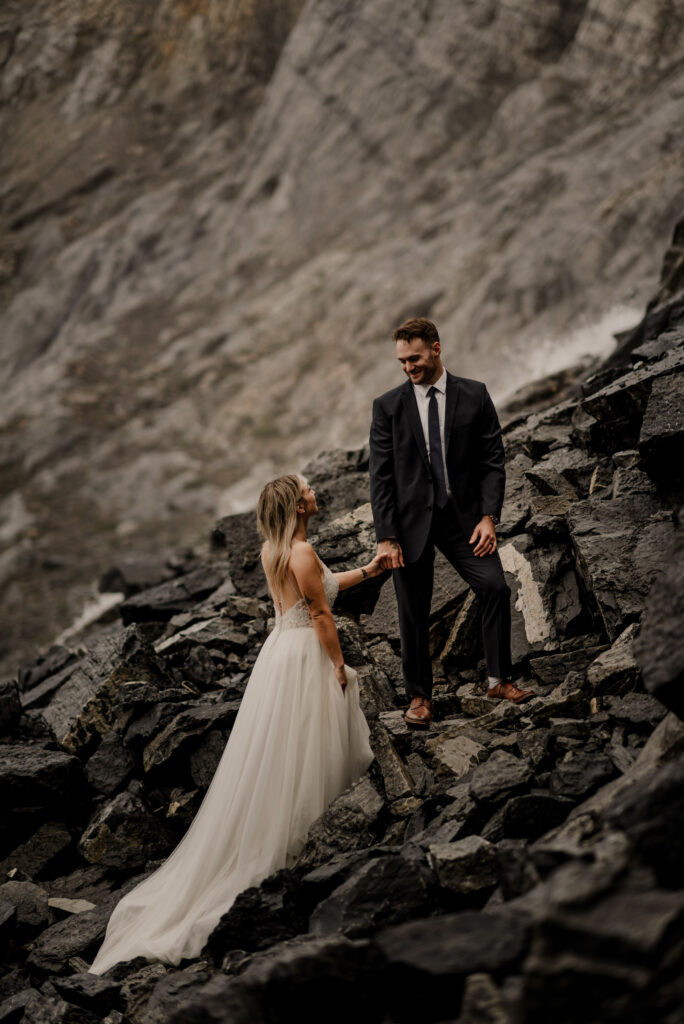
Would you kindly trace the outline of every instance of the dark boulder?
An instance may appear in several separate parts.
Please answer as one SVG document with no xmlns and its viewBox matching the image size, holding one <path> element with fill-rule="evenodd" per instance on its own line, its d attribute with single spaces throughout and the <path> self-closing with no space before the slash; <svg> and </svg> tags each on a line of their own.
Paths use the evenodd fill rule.
<svg viewBox="0 0 684 1024">
<path fill-rule="evenodd" d="M 153 622 L 164 621 L 175 615 L 188 610 L 196 603 L 209 595 L 224 583 L 226 575 L 225 571 L 216 565 L 209 564 L 152 588 L 133 595 L 123 602 L 120 609 L 123 622 L 127 625 L 136 622 Z"/>
<path fill-rule="evenodd" d="M 79 842 L 79 849 L 88 862 L 122 870 L 130 870 L 143 867 L 150 860 L 169 855 L 174 845 L 174 837 L 166 825 L 153 815 L 140 797 L 124 792 L 115 797 L 98 811 L 88 825 Z"/>
</svg>

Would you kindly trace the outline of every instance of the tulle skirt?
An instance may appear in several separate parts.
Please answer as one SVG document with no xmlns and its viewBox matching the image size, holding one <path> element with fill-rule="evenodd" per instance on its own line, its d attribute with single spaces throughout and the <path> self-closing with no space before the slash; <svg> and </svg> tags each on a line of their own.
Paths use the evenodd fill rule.
<svg viewBox="0 0 684 1024">
<path fill-rule="evenodd" d="M 361 710 L 356 672 L 347 668 L 348 684 L 343 692 L 313 628 L 276 628 L 268 637 L 256 661 L 227 744 L 210 787 L 188 832 L 164 864 L 123 898 L 110 917 L 105 939 L 89 971 L 100 975 L 115 963 L 141 956 L 173 964 L 199 955 L 210 933 L 241 891 L 259 883 L 274 871 L 291 865 L 303 848 L 310 826 L 332 799 L 361 777 L 373 759 L 367 722 Z"/>
</svg>

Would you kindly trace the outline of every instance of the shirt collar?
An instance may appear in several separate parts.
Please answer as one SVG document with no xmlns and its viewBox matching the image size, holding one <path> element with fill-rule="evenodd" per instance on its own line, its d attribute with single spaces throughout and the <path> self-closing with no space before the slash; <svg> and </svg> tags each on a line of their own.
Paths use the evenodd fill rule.
<svg viewBox="0 0 684 1024">
<path fill-rule="evenodd" d="M 430 385 L 420 384 L 415 384 L 414 388 L 419 389 L 422 394 L 426 396 L 430 388 L 431 387 L 435 387 L 439 392 L 446 393 L 447 375 L 446 369 L 444 369 L 439 379 Z"/>
</svg>

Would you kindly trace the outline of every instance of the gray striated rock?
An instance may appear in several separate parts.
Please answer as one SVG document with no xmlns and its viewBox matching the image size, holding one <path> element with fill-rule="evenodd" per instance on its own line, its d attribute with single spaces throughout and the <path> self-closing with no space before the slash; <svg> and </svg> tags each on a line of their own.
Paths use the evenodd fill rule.
<svg viewBox="0 0 684 1024">
<path fill-rule="evenodd" d="M 207 565 L 152 588 L 135 594 L 123 602 L 120 609 L 123 622 L 127 625 L 137 622 L 164 621 L 187 610 L 219 588 L 225 581 L 225 575 L 216 565 Z"/>
<path fill-rule="evenodd" d="M 311 916 L 309 927 L 314 934 L 321 935 L 340 932 L 351 937 L 360 937 L 380 927 L 424 916 L 433 908 L 431 890 L 434 880 L 431 871 L 398 855 L 377 857 L 361 866 L 326 899 L 319 903 Z"/>
<path fill-rule="evenodd" d="M 469 782 L 470 793 L 479 802 L 498 803 L 520 791 L 532 778 L 533 772 L 528 764 L 511 754 L 501 750 L 495 750 L 485 763 L 475 768 Z"/>
<path fill-rule="evenodd" d="M 18 869 L 33 879 L 53 875 L 64 855 L 72 845 L 73 839 L 70 831 L 62 821 L 48 821 L 40 826 L 27 840 L 14 848 L 0 863 L 0 878 L 13 869 Z M 52 813 L 57 813 L 57 808 L 53 807 Z"/>
<path fill-rule="evenodd" d="M 85 776 L 90 786 L 100 793 L 109 796 L 127 784 L 135 768 L 135 758 L 131 751 L 124 746 L 120 735 L 114 730 L 105 735 L 96 751 L 88 760 L 85 766 Z"/>
<path fill-rule="evenodd" d="M 495 845 L 478 836 L 473 835 L 450 843 L 429 845 L 429 861 L 434 870 L 440 886 L 455 895 L 464 895 L 493 887 L 499 881 L 499 868 Z"/>
<path fill-rule="evenodd" d="M 80 752 L 94 740 L 110 731 L 112 723 L 112 706 L 120 686 L 128 680 L 145 680 L 158 684 L 166 680 L 165 671 L 150 645 L 138 627 L 130 626 L 119 633 L 101 640 L 91 648 L 66 683 L 62 685 L 42 713 L 60 743 L 71 752 Z"/>
<path fill-rule="evenodd" d="M 125 792 L 119 794 L 97 811 L 79 841 L 79 849 L 89 863 L 127 870 L 144 867 L 149 860 L 168 855 L 174 844 L 174 836 L 160 820 L 152 815 L 143 801 L 137 796 Z"/>
<path fill-rule="evenodd" d="M 681 638 L 681 625 L 684 620 L 684 533 L 681 512 L 674 547 L 661 574 L 656 580 L 647 598 L 641 628 L 634 647 L 635 657 L 642 671 L 645 687 L 666 706 L 684 718 L 684 645 Z"/>
<path fill-rule="evenodd" d="M 596 694 L 625 694 L 637 688 L 641 680 L 641 674 L 633 653 L 635 640 L 638 635 L 638 624 L 634 623 L 624 630 L 609 649 L 600 654 L 587 668 L 587 679 Z"/>
<path fill-rule="evenodd" d="M 385 806 L 384 802 L 368 778 L 365 777 L 334 800 L 323 814 L 311 827 L 306 844 L 297 861 L 296 868 L 314 868 L 336 854 L 370 846 L 378 836 L 382 828 L 382 813 Z"/>
<path fill-rule="evenodd" d="M 578 567 L 587 590 L 593 595 L 609 638 L 613 642 L 627 625 L 640 615 L 646 597 L 653 582 L 665 566 L 673 535 L 671 517 L 664 513 L 659 502 L 653 496 L 640 494 L 604 501 L 591 499 L 576 503 L 568 513 L 568 521 Z"/>
<path fill-rule="evenodd" d="M 143 766 L 146 772 L 168 766 L 187 751 L 188 745 L 215 729 L 228 731 L 232 726 L 240 706 L 240 701 L 220 702 L 209 704 L 203 704 L 183 710 L 169 721 L 167 725 L 146 746 L 143 751 Z"/>
<path fill-rule="evenodd" d="M 684 452 L 684 373 L 681 366 L 678 373 L 656 379 L 653 383 L 647 403 L 638 440 L 639 451 L 643 458 L 649 475 L 663 485 L 666 490 L 670 491 L 684 480 L 684 471 L 682 467 L 682 456 Z"/>
</svg>

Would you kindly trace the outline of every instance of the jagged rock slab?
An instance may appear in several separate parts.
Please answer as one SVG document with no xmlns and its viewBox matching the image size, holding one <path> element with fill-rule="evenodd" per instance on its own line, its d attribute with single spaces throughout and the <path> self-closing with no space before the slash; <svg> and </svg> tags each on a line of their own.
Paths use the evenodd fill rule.
<svg viewBox="0 0 684 1024">
<path fill-rule="evenodd" d="M 634 643 L 638 633 L 638 623 L 633 623 L 624 630 L 609 649 L 600 654 L 587 668 L 587 679 L 595 694 L 624 694 L 637 688 L 641 679 L 641 672 L 633 654 Z"/>
<path fill-rule="evenodd" d="M 385 805 L 383 800 L 368 778 L 365 777 L 334 800 L 309 831 L 307 842 L 297 861 L 297 868 L 314 868 L 336 854 L 370 846 L 377 838 L 382 825 L 382 813 Z"/>
<path fill-rule="evenodd" d="M 108 796 L 125 785 L 133 773 L 136 764 L 134 754 L 123 745 L 122 739 L 118 732 L 112 730 L 104 736 L 96 751 L 88 760 L 85 766 L 85 775 L 89 785 L 98 792 Z"/>
<path fill-rule="evenodd" d="M 318 905 L 311 916 L 309 927 L 314 934 L 323 935 L 340 932 L 352 937 L 363 936 L 383 926 L 426 915 L 433 907 L 432 889 L 434 882 L 433 874 L 423 866 L 410 862 L 399 854 L 372 859 L 352 873 L 350 877 Z"/>
<path fill-rule="evenodd" d="M 308 909 L 301 894 L 301 884 L 288 870 L 281 870 L 264 880 L 260 886 L 250 887 L 239 894 L 230 908 L 221 918 L 209 937 L 205 952 L 217 966 L 221 964 L 227 952 L 237 949 L 251 951 L 264 949 L 307 930 L 308 920 Z"/>
<path fill-rule="evenodd" d="M 429 846 L 429 861 L 435 872 L 439 885 L 453 894 L 463 895 L 494 887 L 499 879 L 499 867 L 496 848 L 493 844 L 478 836 L 471 836 L 446 844 L 434 844 Z"/>
<path fill-rule="evenodd" d="M 80 751 L 96 737 L 106 734 L 111 728 L 112 703 L 120 686 L 128 680 L 145 680 L 159 684 L 166 681 L 165 671 L 151 646 L 136 626 L 130 626 L 117 634 L 101 640 L 90 649 L 70 678 L 59 690 L 42 713 L 58 740 L 70 752 Z"/>
<path fill-rule="evenodd" d="M 655 380 L 651 389 L 641 427 L 638 443 L 639 450 L 644 460 L 648 473 L 668 490 L 681 483 L 684 476 L 682 465 L 684 458 L 684 373 L 681 368 L 676 375 L 664 377 Z"/>
<path fill-rule="evenodd" d="M 576 503 L 567 514 L 578 569 L 585 585 L 595 599 L 608 636 L 613 642 L 628 624 L 639 617 L 651 585 L 666 565 L 668 553 L 671 549 L 674 529 L 670 516 L 663 513 L 660 503 L 652 496 L 640 494 L 609 500 L 588 500 Z"/>
<path fill-rule="evenodd" d="M 39 878 L 53 873 L 55 865 L 72 845 L 73 839 L 71 833 L 64 823 L 49 821 L 40 826 L 28 840 L 14 848 L 0 863 L 0 878 L 10 870 L 16 868 L 32 878 Z"/>
<path fill-rule="evenodd" d="M 682 527 L 682 516 L 680 512 L 675 544 L 667 559 L 663 572 L 656 580 L 648 596 L 639 634 L 634 645 L 634 654 L 643 674 L 644 684 L 649 692 L 684 719 L 684 644 L 682 640 L 682 624 L 684 620 L 684 531 Z"/>
<path fill-rule="evenodd" d="M 135 622 L 162 621 L 189 609 L 197 602 L 207 597 L 225 582 L 225 573 L 216 565 L 207 565 L 145 591 L 135 594 L 122 603 L 120 610 L 125 626 Z"/>
<path fill-rule="evenodd" d="M 143 766 L 146 772 L 164 767 L 187 750 L 188 745 L 195 742 L 211 730 L 216 729 L 228 732 L 232 726 L 240 707 L 239 701 L 204 704 L 181 711 L 147 744 L 143 751 Z"/>
<path fill-rule="evenodd" d="M 534 652 L 556 649 L 562 636 L 570 635 L 581 619 L 583 611 L 574 571 L 567 563 L 565 548 L 560 546 L 540 548 L 529 535 L 521 535 L 500 547 L 499 552 L 511 593 L 512 630 L 511 641 L 513 662 L 517 663 Z"/>
<path fill-rule="evenodd" d="M 168 855 L 174 845 L 174 836 L 161 820 L 152 815 L 144 802 L 138 796 L 125 792 L 115 797 L 98 810 L 82 835 L 79 844 L 79 850 L 89 863 L 127 870 L 144 867 L 149 860 Z"/>
</svg>

